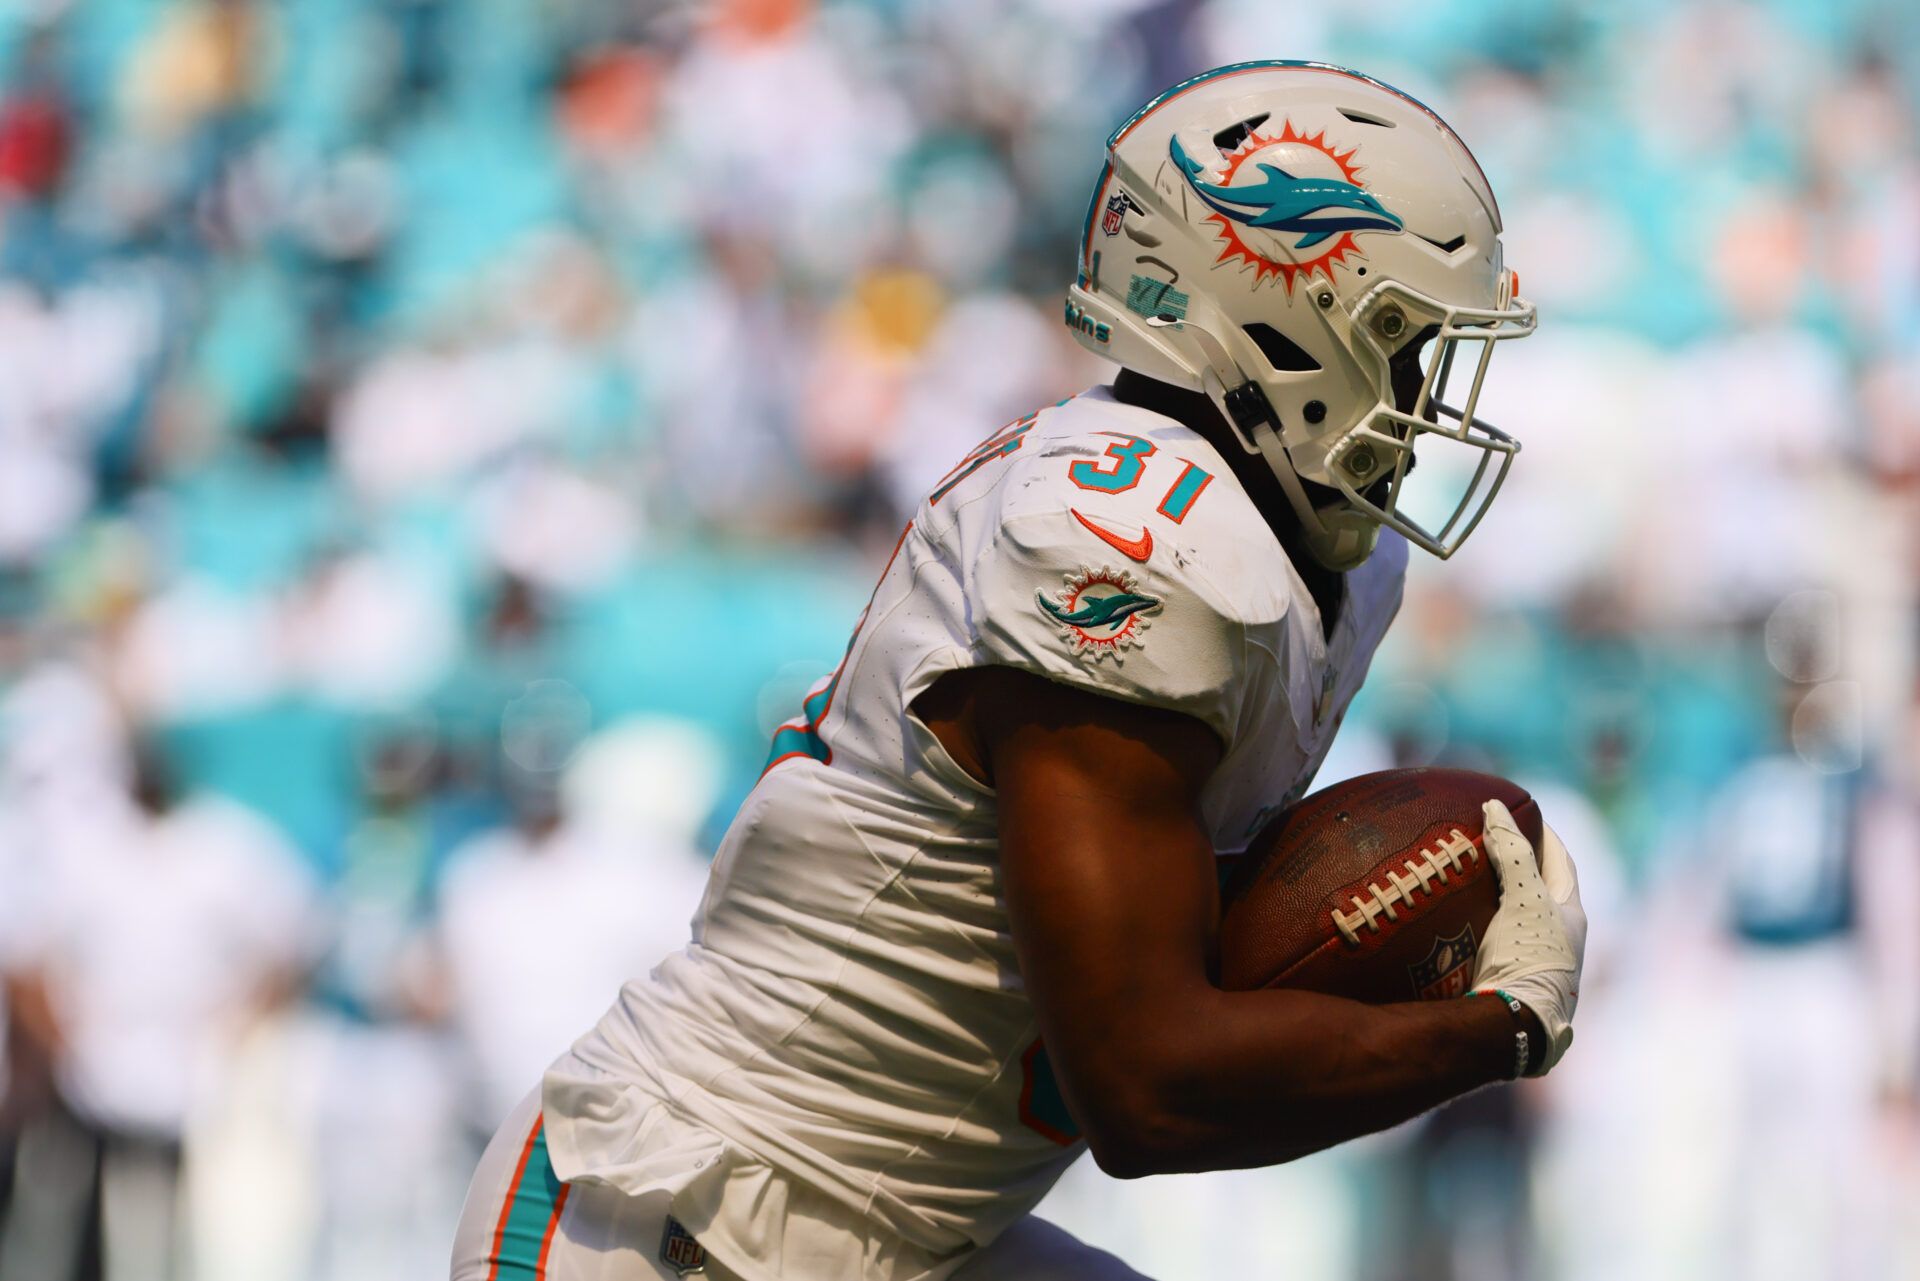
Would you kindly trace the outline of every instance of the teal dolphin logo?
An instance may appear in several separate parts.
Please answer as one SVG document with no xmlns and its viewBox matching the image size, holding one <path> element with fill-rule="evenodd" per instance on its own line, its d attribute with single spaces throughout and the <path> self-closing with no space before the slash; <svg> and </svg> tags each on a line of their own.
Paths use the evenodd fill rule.
<svg viewBox="0 0 1920 1281">
<path fill-rule="evenodd" d="M 1280 233 L 1302 233 L 1294 249 L 1310 249 L 1340 232 L 1367 230 L 1402 231 L 1403 220 L 1385 209 L 1377 198 L 1350 181 L 1296 176 L 1268 161 L 1255 162 L 1263 177 L 1257 182 L 1235 187 L 1206 182 L 1202 165 L 1187 155 L 1176 136 L 1171 142 L 1171 156 L 1200 198 L 1220 215 L 1250 227 Z"/>
<path fill-rule="evenodd" d="M 1111 656 L 1116 664 L 1122 663 L 1121 650 L 1141 645 L 1152 615 L 1162 608 L 1162 601 L 1138 590 L 1138 583 L 1132 574 L 1106 567 L 1082 567 L 1078 572 L 1064 575 L 1065 590 L 1050 599 L 1044 592 L 1036 593 L 1036 601 L 1043 613 L 1055 623 L 1076 654 L 1089 655 L 1095 661 Z"/>
<path fill-rule="evenodd" d="M 1157 599 L 1132 592 L 1123 591 L 1111 595 L 1084 598 L 1079 607 L 1070 611 L 1065 610 L 1042 594 L 1037 596 L 1038 602 L 1057 622 L 1082 629 L 1111 627 L 1140 612 L 1154 608 L 1160 604 Z"/>
</svg>

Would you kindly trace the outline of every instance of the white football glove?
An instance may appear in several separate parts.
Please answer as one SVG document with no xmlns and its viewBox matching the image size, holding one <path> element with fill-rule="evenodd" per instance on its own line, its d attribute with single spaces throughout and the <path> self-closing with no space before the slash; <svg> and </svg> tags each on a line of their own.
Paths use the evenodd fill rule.
<svg viewBox="0 0 1920 1281">
<path fill-rule="evenodd" d="M 1573 1039 L 1571 1023 L 1575 1010 L 1587 929 L 1574 866 L 1560 838 L 1543 821 L 1539 860 L 1502 802 L 1493 799 L 1484 805 L 1484 844 L 1500 881 L 1500 904 L 1480 949 L 1473 981 L 1475 991 L 1501 990 L 1514 996 L 1541 1020 L 1548 1042 L 1532 1075 L 1543 1075 L 1562 1058 Z"/>
</svg>

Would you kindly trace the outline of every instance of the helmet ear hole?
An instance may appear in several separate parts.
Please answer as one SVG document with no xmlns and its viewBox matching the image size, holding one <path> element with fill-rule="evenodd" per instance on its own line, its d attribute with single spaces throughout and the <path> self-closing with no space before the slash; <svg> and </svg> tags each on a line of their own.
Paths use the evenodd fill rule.
<svg viewBox="0 0 1920 1281">
<path fill-rule="evenodd" d="M 1262 322 L 1255 322 L 1243 326 L 1243 330 L 1256 345 L 1272 368 L 1280 372 L 1316 372 L 1322 367 L 1312 356 L 1275 328 Z"/>
</svg>

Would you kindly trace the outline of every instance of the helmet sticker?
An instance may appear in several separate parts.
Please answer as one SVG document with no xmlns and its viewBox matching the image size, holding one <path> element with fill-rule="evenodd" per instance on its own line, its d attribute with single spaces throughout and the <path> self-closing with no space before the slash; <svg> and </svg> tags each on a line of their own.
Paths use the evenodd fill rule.
<svg viewBox="0 0 1920 1281">
<path fill-rule="evenodd" d="M 1123 192 L 1116 192 L 1107 201 L 1101 224 L 1102 233 L 1110 237 L 1120 233 L 1126 213 L 1138 208 L 1130 197 Z"/>
<path fill-rule="evenodd" d="M 1177 320 L 1185 320 L 1190 299 L 1189 294 L 1174 289 L 1170 283 L 1135 274 L 1131 276 L 1126 301 L 1128 309 L 1149 319 L 1165 316 Z"/>
<path fill-rule="evenodd" d="M 1278 136 L 1251 132 L 1227 158 L 1221 182 L 1207 181 L 1205 167 L 1187 154 L 1176 135 L 1170 142 L 1170 157 L 1203 203 L 1212 211 L 1205 220 L 1215 224 L 1223 247 L 1215 265 L 1236 262 L 1254 267 L 1254 285 L 1278 275 L 1290 294 L 1296 278 L 1320 273 L 1331 280 L 1333 266 L 1360 252 L 1354 233 L 1364 231 L 1401 232 L 1405 224 L 1360 183 L 1361 167 L 1351 163 L 1359 148 L 1339 152 L 1321 133 L 1307 136 L 1285 121 Z M 1240 228 L 1291 238 L 1294 259 L 1286 262 L 1262 252 Z"/>
</svg>

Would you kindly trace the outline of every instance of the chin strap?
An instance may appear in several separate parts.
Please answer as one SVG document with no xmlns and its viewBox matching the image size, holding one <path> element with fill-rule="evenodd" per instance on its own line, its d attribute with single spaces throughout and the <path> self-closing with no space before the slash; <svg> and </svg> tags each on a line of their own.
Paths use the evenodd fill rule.
<svg viewBox="0 0 1920 1281">
<path fill-rule="evenodd" d="M 1217 335 L 1190 320 L 1177 320 L 1156 316 L 1146 322 L 1155 327 L 1179 329 L 1191 333 L 1207 358 L 1207 366 L 1202 375 L 1202 389 L 1221 411 L 1247 452 L 1261 455 L 1275 476 L 1300 521 L 1310 549 L 1323 566 L 1341 573 L 1364 560 L 1366 547 L 1358 558 L 1342 550 L 1343 534 L 1330 528 L 1309 500 L 1281 436 L 1281 423 L 1261 387 L 1240 369 Z"/>
</svg>

